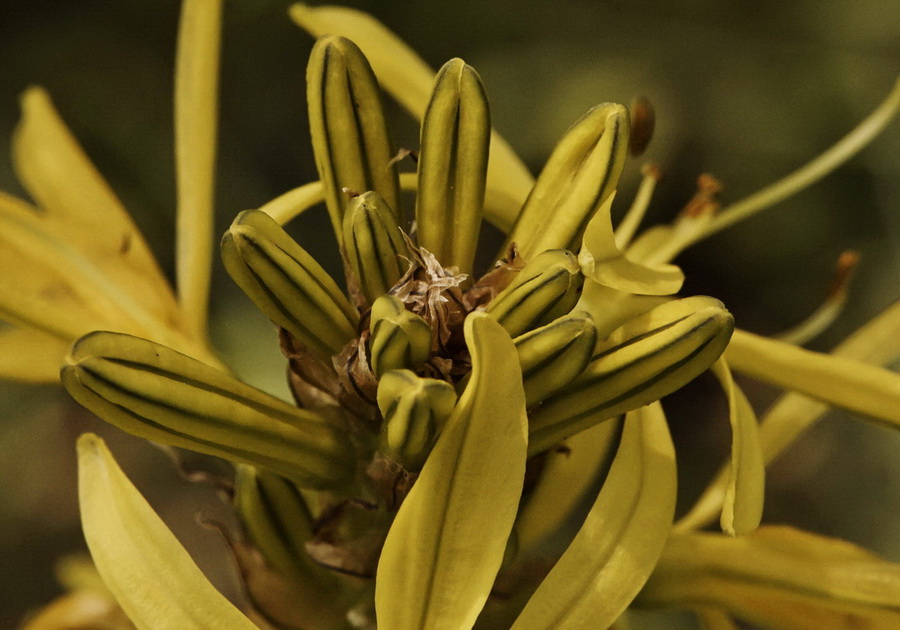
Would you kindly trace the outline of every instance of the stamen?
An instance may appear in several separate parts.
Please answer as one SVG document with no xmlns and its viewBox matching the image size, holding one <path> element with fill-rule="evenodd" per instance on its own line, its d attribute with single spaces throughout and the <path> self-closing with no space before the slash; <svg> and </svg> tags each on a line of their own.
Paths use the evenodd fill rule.
<svg viewBox="0 0 900 630">
<path fill-rule="evenodd" d="M 630 155 L 636 157 L 643 154 L 652 139 L 655 127 L 655 113 L 651 101 L 645 96 L 641 95 L 634 98 L 629 109 L 631 117 L 631 128 L 628 147 Z"/>
<path fill-rule="evenodd" d="M 836 266 L 833 280 L 823 303 L 805 320 L 796 326 L 776 337 L 782 341 L 802 346 L 820 334 L 832 324 L 842 312 L 847 299 L 848 288 L 854 272 L 859 262 L 859 254 L 852 250 L 847 250 L 839 256 Z"/>
<path fill-rule="evenodd" d="M 813 184 L 847 161 L 876 138 L 888 125 L 900 109 L 900 81 L 898 81 L 884 102 L 880 105 L 852 131 L 836 144 L 813 160 L 782 179 L 755 193 L 726 207 L 707 225 L 703 231 L 686 240 L 677 251 L 672 253 L 672 257 L 687 247 L 763 210 L 795 194 Z"/>
<path fill-rule="evenodd" d="M 642 165 L 641 171 L 643 178 L 631 206 L 615 232 L 617 248 L 624 251 L 630 243 L 636 231 L 646 212 L 656 186 L 662 174 L 660 167 L 652 162 Z"/>
</svg>

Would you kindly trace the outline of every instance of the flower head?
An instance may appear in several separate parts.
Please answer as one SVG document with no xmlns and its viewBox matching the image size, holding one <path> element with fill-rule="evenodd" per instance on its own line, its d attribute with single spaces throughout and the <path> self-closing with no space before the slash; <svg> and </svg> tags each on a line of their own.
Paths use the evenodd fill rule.
<svg viewBox="0 0 900 630">
<path fill-rule="evenodd" d="M 876 134 L 898 108 L 900 88 L 864 124 L 828 153 L 761 193 L 722 210 L 714 200 L 717 184 L 708 178 L 675 223 L 634 235 L 657 175 L 651 168 L 625 221 L 614 230 L 610 210 L 630 146 L 640 150 L 647 124 L 618 104 L 602 104 L 588 111 L 563 136 L 535 181 L 491 128 L 487 94 L 475 69 L 454 58 L 434 76 L 373 18 L 346 9 L 295 7 L 291 16 L 319 38 L 307 68 L 310 126 L 319 181 L 238 216 L 222 240 L 222 258 L 230 276 L 278 328 L 296 407 L 240 383 L 193 345 L 171 348 L 171 338 L 117 325 L 79 337 L 66 359 L 61 381 L 75 399 L 114 425 L 151 440 L 225 458 L 238 469 L 231 493 L 246 539 L 231 540 L 255 616 L 301 627 L 466 628 L 477 624 L 513 628 L 609 627 L 633 604 L 679 606 L 783 627 L 800 617 L 786 601 L 872 620 L 896 616 L 900 569 L 840 543 L 789 530 L 761 528 L 764 467 L 792 438 L 776 418 L 758 425 L 754 410 L 732 377 L 731 368 L 893 425 L 900 423 L 900 377 L 878 367 L 734 330 L 733 317 L 718 300 L 704 296 L 678 297 L 684 274 L 670 262 L 682 249 L 823 175 Z M 140 627 L 254 627 L 209 586 L 95 436 L 80 439 L 80 489 L 86 536 L 101 575 L 130 618 Z M 200 232 L 208 217 L 214 84 L 210 63 L 217 47 L 218 2 L 185 1 L 177 110 L 184 169 L 204 177 L 185 178 L 180 234 Z M 731 463 L 693 511 L 675 525 L 676 457 L 660 400 L 710 368 L 728 399 L 733 436 Z M 345 264 L 347 293 L 279 224 L 324 200 Z M 422 121 L 414 172 L 401 174 L 382 109 L 379 81 Z M 184 254 L 184 339 L 201 341 L 206 288 L 201 234 Z M 483 218 L 507 232 L 507 240 L 488 271 L 475 268 L 475 251 Z M 818 566 L 839 565 L 831 581 L 846 587 L 839 595 L 808 585 Z M 725 535 L 694 532 L 718 512 Z M 413 215 L 401 208 L 403 189 L 417 193 Z M 798 423 L 815 421 L 794 404 Z M 789 571 L 795 553 L 805 572 Z M 608 465 L 601 491 L 589 494 Z M 883 316 L 896 328 L 897 309 Z M 879 580 L 856 581 L 863 572 Z"/>
</svg>

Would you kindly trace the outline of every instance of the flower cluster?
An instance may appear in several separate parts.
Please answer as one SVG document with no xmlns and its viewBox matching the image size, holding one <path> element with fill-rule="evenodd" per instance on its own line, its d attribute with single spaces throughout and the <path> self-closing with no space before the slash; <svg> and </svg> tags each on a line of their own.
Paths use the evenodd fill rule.
<svg viewBox="0 0 900 630">
<path fill-rule="evenodd" d="M 184 0 L 176 84 L 177 153 L 179 172 L 179 297 L 172 292 L 126 213 L 70 135 L 42 91 L 27 92 L 15 155 L 23 183 L 42 211 L 4 194 L 0 199 L 4 255 L 27 280 L 0 302 L 0 316 L 16 325 L 0 339 L 5 348 L 31 348 L 7 375 L 47 381 L 64 355 L 61 382 L 76 401 L 129 434 L 231 461 L 237 474 L 226 483 L 243 531 L 227 534 L 248 595 L 240 610 L 215 590 L 123 473 L 98 436 L 79 439 L 79 487 L 85 537 L 109 598 L 137 627 L 308 628 L 599 628 L 624 623 L 630 606 L 693 609 L 710 628 L 734 627 L 734 618 L 774 628 L 831 627 L 849 620 L 884 628 L 900 620 L 900 568 L 843 542 L 783 527 L 761 527 L 765 466 L 833 404 L 896 427 L 900 422 L 900 376 L 874 364 L 896 357 L 900 308 L 892 307 L 830 356 L 796 346 L 833 318 L 840 293 L 786 342 L 735 329 L 731 314 L 713 297 L 680 295 L 684 274 L 670 261 L 685 248 L 825 175 L 876 136 L 900 107 L 900 88 L 841 143 L 782 181 L 723 210 L 715 200 L 716 182 L 702 177 L 697 195 L 672 224 L 637 232 L 658 174 L 650 167 L 624 221 L 614 229 L 610 211 L 627 156 L 643 149 L 650 129 L 645 105 L 598 104 L 570 127 L 535 180 L 491 127 L 487 97 L 476 70 L 454 58 L 435 74 L 391 33 L 367 14 L 331 7 L 292 7 L 293 20 L 318 38 L 306 70 L 310 125 L 319 180 L 237 216 L 221 242 L 222 261 L 231 277 L 278 329 L 295 405 L 241 383 L 217 360 L 205 337 L 216 110 L 219 1 Z M 676 457 L 660 400 L 709 369 L 726 394 L 733 436 L 731 459 L 691 511 L 675 523 Z M 347 292 L 280 226 L 323 201 L 344 259 Z M 382 87 L 422 122 L 418 151 L 398 151 L 390 139 L 382 105 Z M 732 369 L 792 391 L 761 420 L 732 377 Z M 482 220 L 504 230 L 506 241 L 485 273 L 474 266 Z M 415 192 L 415 208 L 404 213 L 402 192 Z M 722 533 L 700 532 L 719 515 Z"/>
</svg>

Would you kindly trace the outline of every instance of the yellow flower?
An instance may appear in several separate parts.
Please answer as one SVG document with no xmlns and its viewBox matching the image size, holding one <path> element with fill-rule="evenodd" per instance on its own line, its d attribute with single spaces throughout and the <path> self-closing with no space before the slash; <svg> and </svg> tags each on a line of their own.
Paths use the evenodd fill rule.
<svg viewBox="0 0 900 630">
<path fill-rule="evenodd" d="M 366 14 L 339 8 L 294 6 L 291 17 L 319 39 L 307 73 L 311 131 L 320 180 L 237 217 L 222 242 L 223 261 L 232 277 L 280 329 L 296 408 L 241 383 L 213 364 L 202 338 L 208 274 L 209 219 L 219 2 L 186 0 L 182 20 L 176 112 L 183 195 L 179 205 L 179 242 L 180 316 L 148 331 L 126 321 L 86 320 L 75 343 L 63 369 L 63 382 L 73 397 L 116 426 L 156 441 L 222 457 L 236 463 L 235 506 L 250 542 L 232 541 L 256 615 L 303 627 L 468 628 L 595 628 L 620 623 L 629 606 L 668 606 L 695 609 L 710 627 L 733 627 L 733 617 L 773 627 L 830 627 L 849 618 L 881 628 L 900 621 L 900 568 L 850 545 L 786 528 L 758 527 L 762 513 L 764 467 L 833 404 L 895 427 L 900 423 L 900 376 L 875 365 L 896 358 L 900 309 L 892 307 L 830 356 L 738 330 L 720 302 L 701 296 L 676 299 L 684 275 L 670 262 L 681 250 L 817 180 L 864 146 L 900 109 L 900 87 L 850 135 L 816 160 L 759 193 L 718 212 L 709 179 L 675 223 L 635 234 L 656 178 L 651 169 L 624 222 L 614 231 L 609 212 L 628 147 L 629 113 L 623 106 L 604 104 L 587 112 L 562 138 L 536 181 L 492 129 L 479 75 L 458 58 L 434 75 L 402 42 Z M 79 488 L 85 534 L 100 575 L 137 627 L 257 627 L 213 588 L 116 464 L 101 440 L 88 434 L 79 440 Z M 710 367 L 727 396 L 733 433 L 731 462 L 689 514 L 673 525 L 676 491 L 675 455 L 660 399 Z M 323 200 L 347 262 L 348 296 L 279 225 Z M 375 77 L 423 125 L 416 173 L 398 174 Z M 474 249 L 482 216 L 509 234 L 498 264 L 481 278 L 472 277 Z M 791 391 L 761 421 L 732 377 L 732 369 Z M 414 241 L 400 208 L 402 189 L 416 191 Z M 821 313 L 794 335 L 802 340 L 832 316 Z M 718 514 L 724 534 L 696 532 Z M 610 469 L 596 498 L 588 494 L 607 463 Z M 94 288 L 75 276 L 66 287 Z M 577 516 L 578 533 L 565 534 Z"/>
</svg>

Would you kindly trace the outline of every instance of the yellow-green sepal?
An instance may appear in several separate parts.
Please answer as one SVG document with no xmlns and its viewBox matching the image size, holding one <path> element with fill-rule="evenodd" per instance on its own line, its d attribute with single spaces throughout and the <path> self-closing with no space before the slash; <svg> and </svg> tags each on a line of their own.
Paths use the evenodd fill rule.
<svg viewBox="0 0 900 630">
<path fill-rule="evenodd" d="M 345 344 L 357 335 L 358 313 L 324 269 L 267 214 L 258 210 L 250 210 L 240 213 L 224 236 L 222 242 L 222 256 L 225 267 L 229 274 L 260 310 L 277 325 L 282 327 L 318 356 L 326 360 L 341 351 Z"/>
<path fill-rule="evenodd" d="M 256 626 L 210 583 L 184 548 L 118 466 L 102 439 L 93 434 L 84 434 L 78 441 L 78 486 L 83 531 L 97 569 L 119 604 L 138 629 L 177 628 L 187 630 L 256 630 Z"/>
<path fill-rule="evenodd" d="M 416 219 L 418 245 L 432 253 L 444 267 L 456 266 L 460 273 L 471 274 L 482 219 L 490 136 L 490 119 L 486 94 L 476 71 L 458 58 L 446 63 L 437 74 L 434 90 L 421 126 Z"/>
<path fill-rule="evenodd" d="M 467 316 L 463 332 L 474 364 L 471 378 L 412 489 L 404 501 L 389 532 L 378 565 L 375 597 L 378 625 L 395 630 L 425 630 L 439 628 L 471 628 L 488 597 L 501 562 L 518 507 L 524 479 L 527 444 L 527 420 L 524 395 L 514 344 L 502 327 L 485 314 L 474 313 Z"/>
<path fill-rule="evenodd" d="M 108 422 L 132 434 L 157 442 L 223 458 L 230 461 L 255 465 L 286 477 L 301 487 L 314 488 L 340 487 L 354 471 L 354 455 L 346 434 L 333 422 L 313 412 L 297 408 L 247 385 L 227 374 L 159 344 L 120 333 L 96 332 L 83 337 L 75 343 L 61 371 L 61 382 L 75 400 Z"/>
<path fill-rule="evenodd" d="M 383 423 L 379 446 L 381 453 L 410 471 L 420 470 L 430 452 L 438 433 L 452 412 L 457 399 L 455 389 L 447 382 L 418 376 L 410 370 L 394 370 L 385 374 L 379 381 L 377 393 L 377 402 L 383 418 Z"/>
<path fill-rule="evenodd" d="M 395 213 L 395 221 L 400 215 L 398 174 L 393 162 L 394 154 L 384 115 L 378 83 L 368 61 L 356 45 L 345 37 L 326 35 L 317 41 L 310 55 L 306 73 L 309 121 L 316 166 L 324 186 L 326 202 L 336 237 L 340 243 L 343 236 L 343 215 L 348 198 L 346 190 L 354 192 L 376 191 Z"/>
<path fill-rule="evenodd" d="M 517 273 L 511 283 L 490 302 L 485 311 L 501 324 L 511 336 L 516 337 L 534 328 L 548 323 L 572 310 L 579 298 L 584 281 L 576 258 L 571 252 L 564 250 L 550 250 L 542 252 Z"/>
<path fill-rule="evenodd" d="M 344 217 L 343 236 L 344 250 L 347 263 L 368 303 L 372 304 L 378 297 L 387 293 L 400 278 L 409 265 L 410 253 L 394 215 L 384 199 L 373 190 L 354 197 L 347 205 Z"/>
<path fill-rule="evenodd" d="M 375 300 L 370 315 L 369 363 L 377 379 L 392 370 L 417 368 L 428 359 L 432 345 L 432 329 L 428 322 L 420 316 L 406 309 L 403 302 L 399 298 L 389 295 L 384 295 Z"/>
<path fill-rule="evenodd" d="M 639 317 L 634 318 L 616 330 L 600 344 L 583 374 L 558 393 L 546 400 L 530 418 L 530 453 L 534 454 L 550 447 L 561 440 L 604 420 L 659 399 L 681 387 L 711 366 L 724 351 L 733 330 L 733 318 L 720 302 L 712 298 L 697 296 L 666 303 Z"/>
<path fill-rule="evenodd" d="M 628 111 L 623 105 L 606 103 L 594 107 L 573 124 L 555 148 L 538 178 L 507 238 L 507 244 L 516 243 L 522 256 L 528 261 L 543 250 L 576 247 L 591 217 L 615 190 L 625 162 L 630 127 Z"/>
</svg>

